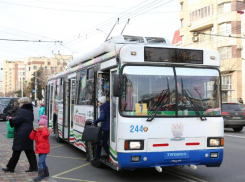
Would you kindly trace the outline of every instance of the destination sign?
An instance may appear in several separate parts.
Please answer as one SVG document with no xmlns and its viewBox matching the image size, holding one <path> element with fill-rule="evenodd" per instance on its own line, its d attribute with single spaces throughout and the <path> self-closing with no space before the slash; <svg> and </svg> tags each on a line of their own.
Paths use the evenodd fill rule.
<svg viewBox="0 0 245 182">
<path fill-rule="evenodd" d="M 199 64 L 203 64 L 203 51 L 201 50 L 180 49 L 176 48 L 163 48 L 149 47 L 145 47 L 144 54 L 144 61 L 151 62 L 161 62 L 180 63 L 186 63 Z"/>
</svg>

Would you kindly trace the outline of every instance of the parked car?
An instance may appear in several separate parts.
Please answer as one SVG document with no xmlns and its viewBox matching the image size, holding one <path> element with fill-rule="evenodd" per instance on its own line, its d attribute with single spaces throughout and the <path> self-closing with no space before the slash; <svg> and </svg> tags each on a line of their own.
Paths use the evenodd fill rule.
<svg viewBox="0 0 245 182">
<path fill-rule="evenodd" d="M 245 108 L 243 104 L 241 103 L 239 103 L 239 105 L 244 112 L 245 112 Z"/>
<path fill-rule="evenodd" d="M 9 111 L 11 110 L 15 101 L 17 102 L 19 98 L 7 97 L 0 97 L 0 119 L 7 120 L 9 119 L 7 118 L 11 115 Z"/>
<path fill-rule="evenodd" d="M 224 120 L 224 128 L 233 128 L 234 131 L 238 132 L 242 131 L 243 127 L 244 125 L 245 127 L 245 113 L 243 109 L 241 108 L 240 103 L 234 103 L 230 102 L 228 103 L 222 103 L 222 113 Z"/>
</svg>

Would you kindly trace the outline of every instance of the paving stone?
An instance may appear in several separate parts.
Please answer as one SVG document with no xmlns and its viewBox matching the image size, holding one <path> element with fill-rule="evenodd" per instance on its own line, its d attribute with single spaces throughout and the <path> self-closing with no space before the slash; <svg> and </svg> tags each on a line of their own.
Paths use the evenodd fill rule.
<svg viewBox="0 0 245 182">
<path fill-rule="evenodd" d="M 37 175 L 37 172 L 26 173 L 25 170 L 27 170 L 29 167 L 29 163 L 23 151 L 18 162 L 14 173 L 6 172 L 5 172 L 0 169 L 0 182 L 28 182 L 33 181 L 33 177 L 34 179 Z M 1 168 L 5 167 L 12 155 L 12 145 L 13 141 L 14 140 L 5 138 L 1 133 L 0 136 L 0 166 Z M 50 178 L 46 178 L 41 182 L 47 182 L 54 181 L 54 179 Z"/>
</svg>

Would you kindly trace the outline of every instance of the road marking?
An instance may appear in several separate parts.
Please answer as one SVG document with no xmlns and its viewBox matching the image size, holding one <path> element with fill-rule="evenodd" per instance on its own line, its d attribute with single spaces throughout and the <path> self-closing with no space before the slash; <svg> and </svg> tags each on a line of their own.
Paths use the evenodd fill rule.
<svg viewBox="0 0 245 182">
<path fill-rule="evenodd" d="M 78 169 L 84 167 L 88 165 L 90 165 L 90 163 L 87 163 L 83 165 L 77 167 L 63 172 L 55 175 L 51 177 L 55 178 L 59 176 L 70 172 Z"/>
<path fill-rule="evenodd" d="M 48 155 L 48 156 L 53 157 L 62 158 L 73 159 L 86 160 L 85 158 L 75 158 L 71 157 L 59 156 L 52 155 Z"/>
<path fill-rule="evenodd" d="M 186 174 L 182 172 L 179 172 L 173 171 L 169 169 L 167 169 L 167 171 L 179 174 L 180 175 L 186 176 L 193 179 L 203 182 L 208 182 L 206 181 L 193 176 Z M 165 168 L 165 170 L 166 170 L 166 169 Z"/>
<path fill-rule="evenodd" d="M 49 147 L 52 148 L 62 147 L 64 145 L 57 145 L 59 146 Z"/>
<path fill-rule="evenodd" d="M 234 135 L 229 135 L 225 134 L 223 135 L 228 136 L 238 138 L 245 138 L 245 137 Z"/>
<path fill-rule="evenodd" d="M 184 179 L 190 182 L 196 182 L 196 181 L 189 179 L 179 175 L 175 174 L 171 172 L 169 172 L 164 169 L 163 172 L 167 173 L 174 176 L 178 177 L 182 179 Z"/>
<path fill-rule="evenodd" d="M 86 180 L 78 179 L 69 178 L 59 177 L 54 177 L 58 179 L 68 180 L 75 181 L 79 181 L 92 182 L 97 182 L 95 181 Z"/>
</svg>

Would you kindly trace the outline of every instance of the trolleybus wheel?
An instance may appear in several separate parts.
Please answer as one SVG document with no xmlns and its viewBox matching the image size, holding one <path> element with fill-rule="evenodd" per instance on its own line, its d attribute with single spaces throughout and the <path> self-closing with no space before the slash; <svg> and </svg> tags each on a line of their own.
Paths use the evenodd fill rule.
<svg viewBox="0 0 245 182">
<path fill-rule="evenodd" d="M 240 128 L 234 128 L 232 129 L 236 132 L 239 132 L 243 130 L 243 127 L 238 127 Z"/>
<path fill-rule="evenodd" d="M 59 137 L 58 128 L 58 124 L 56 121 L 55 126 L 55 136 L 56 140 L 58 143 L 62 143 L 64 141 Z"/>
</svg>

